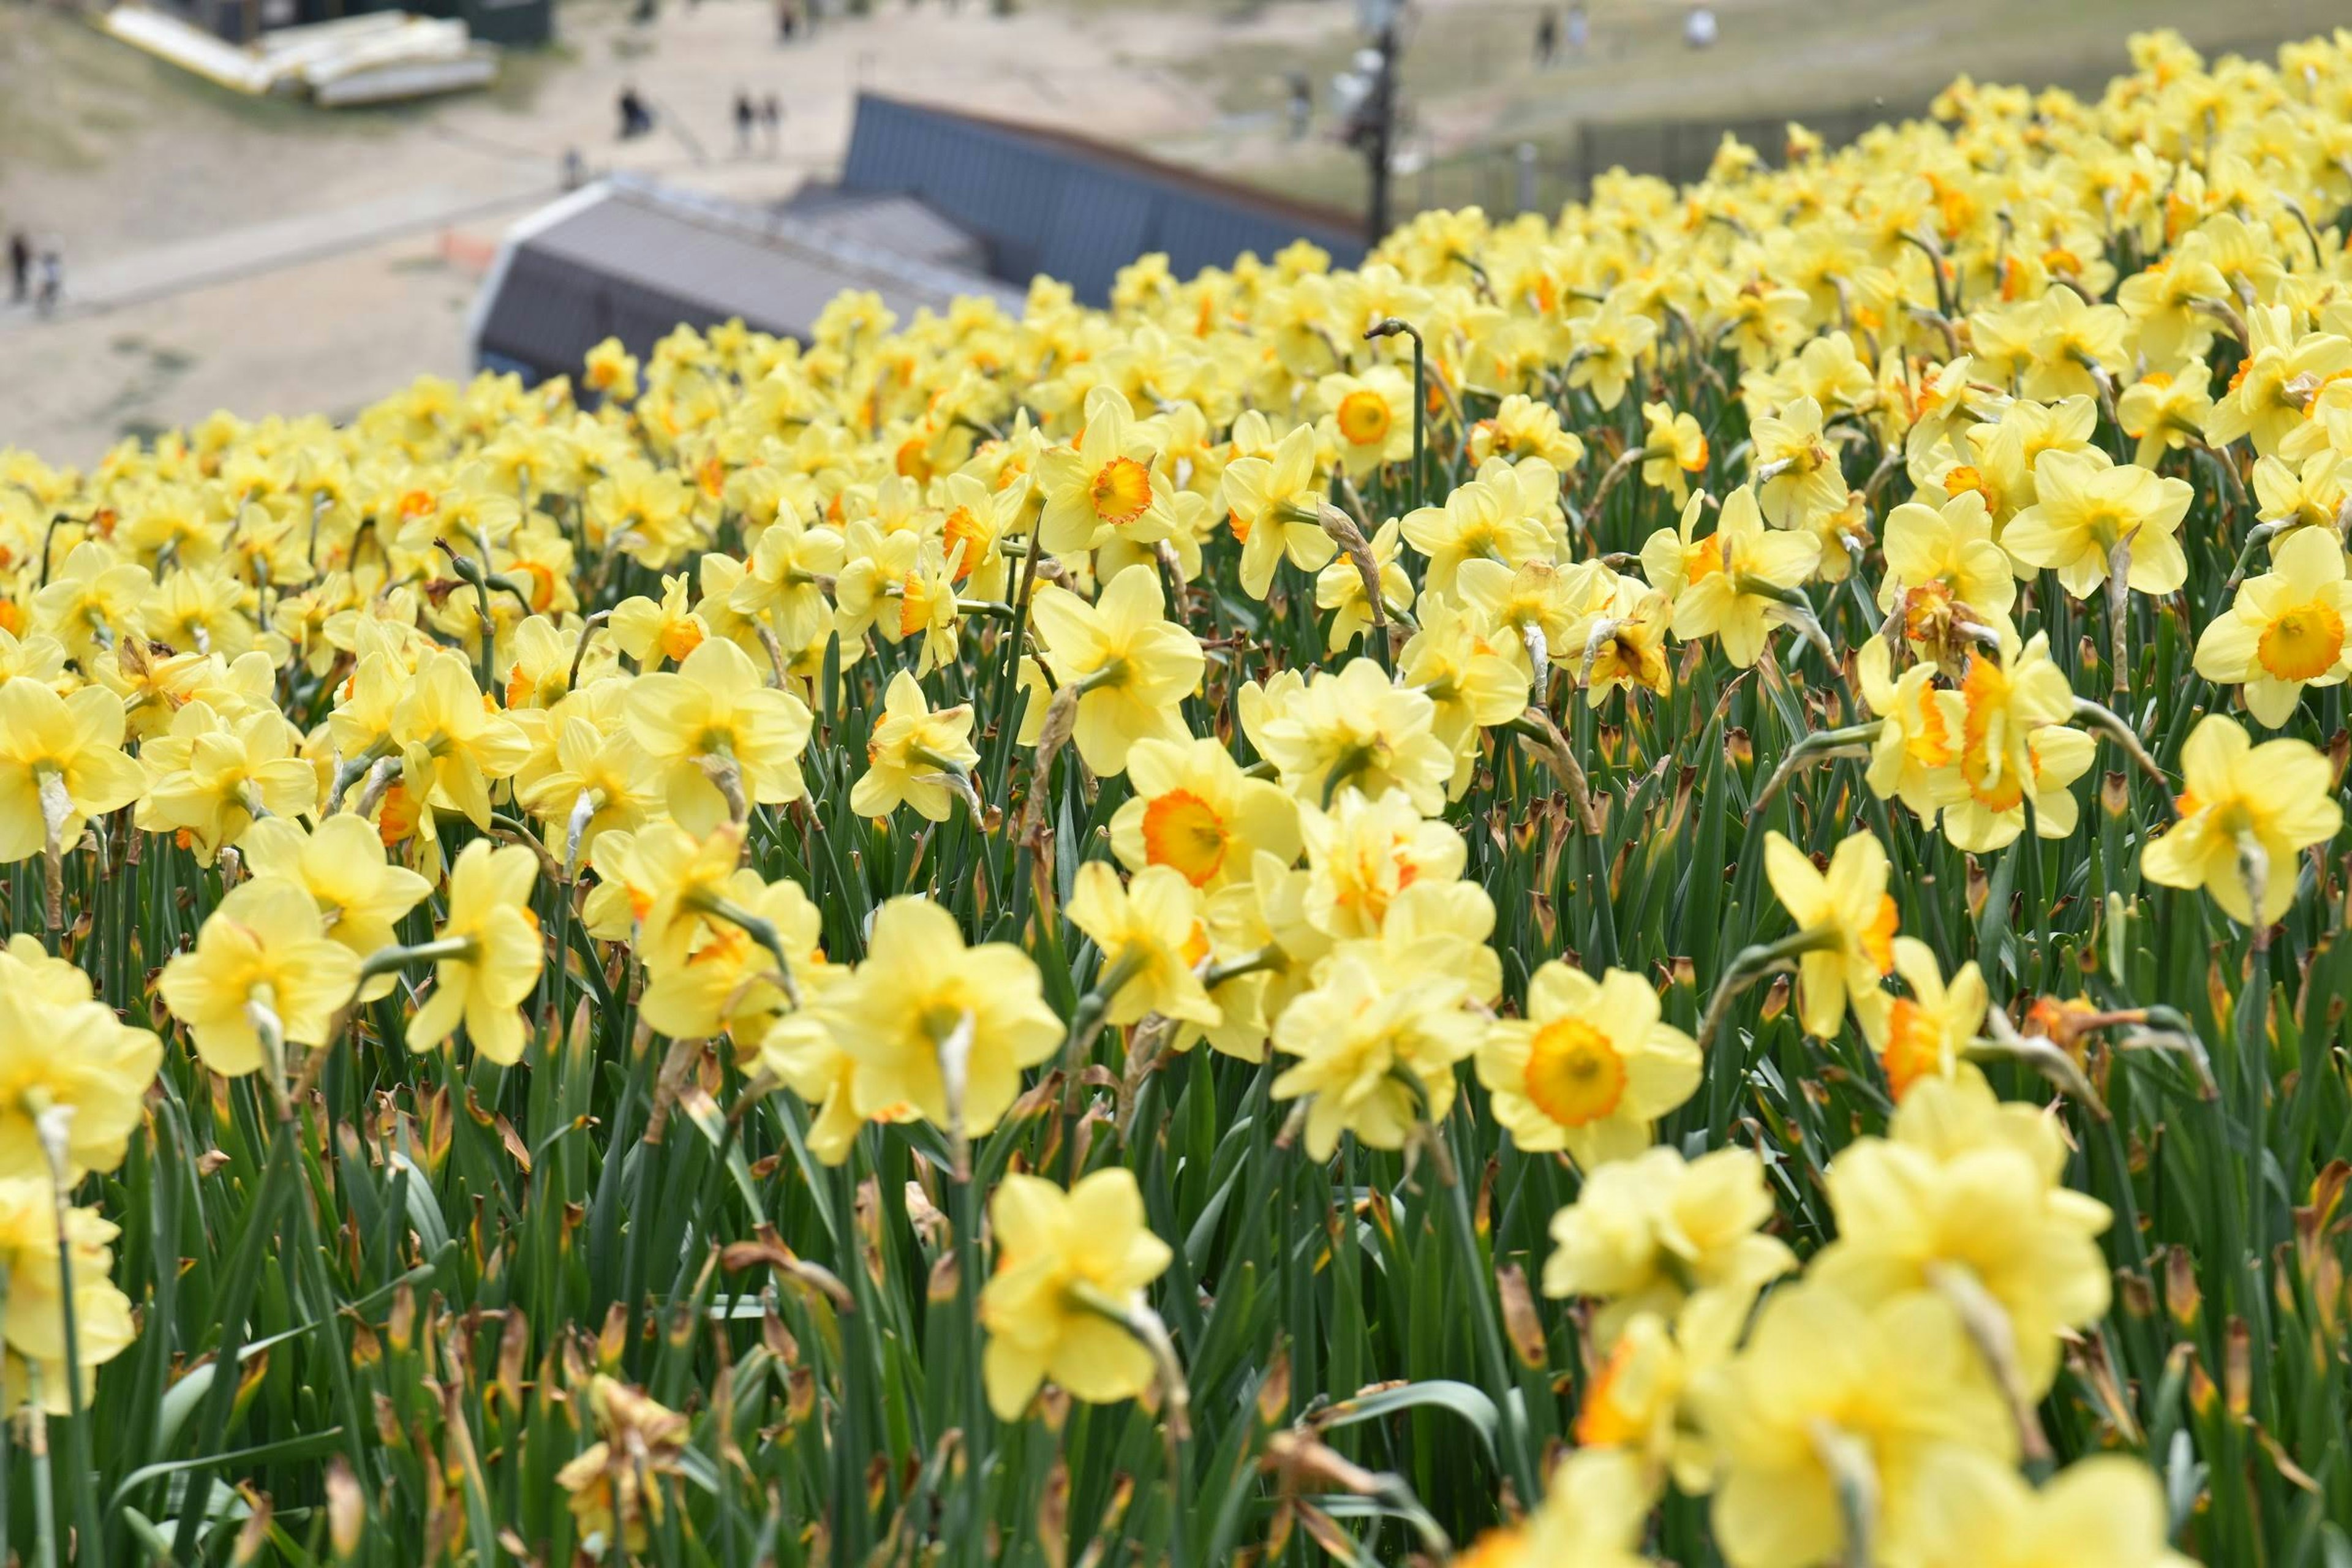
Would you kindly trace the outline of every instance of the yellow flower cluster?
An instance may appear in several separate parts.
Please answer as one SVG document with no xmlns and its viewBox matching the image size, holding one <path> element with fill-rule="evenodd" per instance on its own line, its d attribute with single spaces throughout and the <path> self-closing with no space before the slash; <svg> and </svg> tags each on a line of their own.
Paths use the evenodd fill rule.
<svg viewBox="0 0 2352 1568">
<path fill-rule="evenodd" d="M 1282 1149 L 1396 1151 L 1459 1183 L 1443 1126 L 1484 1121 L 1576 1193 L 1552 1219 L 1543 1292 L 1583 1303 L 1575 1452 L 1475 1561 L 1638 1563 L 1663 1491 L 1709 1497 L 1715 1540 L 1734 1568 L 2172 1563 L 2164 1501 L 2146 1468 L 2094 1458 L 2028 1485 L 2063 1344 L 2108 1310 L 2107 1205 L 2068 1187 L 2066 1134 L 2041 1108 L 2002 1101 L 1971 1059 L 2023 1048 L 1988 968 L 1905 931 L 1889 844 L 1940 865 L 2084 837 L 2084 783 L 2110 746 L 2113 854 L 2264 936 L 2316 881 L 2342 819 L 2330 758 L 2277 730 L 2352 675 L 2352 268 L 2333 216 L 2352 201 L 2352 37 L 2214 67 L 2156 35 L 2101 100 L 1957 85 L 1927 120 L 1768 168 L 1734 142 L 1690 190 L 1616 174 L 1559 217 L 1422 214 L 1349 274 L 1304 244 L 1185 281 L 1139 262 L 1104 314 L 1041 279 L 1019 318 L 979 302 L 898 323 L 870 296 L 835 300 L 803 346 L 729 325 L 593 354 L 580 385 L 422 382 L 352 421 L 214 418 L 72 471 L 0 453 L 0 863 L 24 863 L 0 973 L 0 1226 L 9 1397 L 67 1408 L 59 1301 L 74 1302 L 84 1368 L 131 1342 L 130 1304 L 106 1282 L 110 1224 L 57 1197 L 122 1160 L 164 1045 L 92 998 L 66 872 L 175 856 L 218 890 L 177 951 L 151 952 L 163 1016 L 214 1075 L 261 1074 L 289 1117 L 323 1054 L 388 1040 L 555 1072 L 554 977 L 618 991 L 646 1033 L 723 1047 L 663 1068 L 664 1093 L 790 1094 L 817 1167 L 895 1128 L 954 1174 L 1025 1102 L 1134 1084 L 1181 1052 L 1265 1064 Z M 1554 862 L 1559 848 L 1465 803 L 1556 776 L 1559 832 L 1594 840 L 1630 792 L 1675 792 L 1665 706 L 1700 677 L 1820 723 L 1756 785 L 1720 767 L 1789 933 L 1729 961 L 1701 1018 L 1674 980 L 1497 941 L 1499 865 Z M 1173 1259 L 1129 1171 L 1076 1156 L 1067 1186 L 1000 1164 L 986 1212 L 996 1271 L 976 1290 L 987 1403 L 1013 1421 L 1047 1384 L 1090 1402 L 1181 1390 L 1150 1291 Z M 1769 1150 L 1658 1140 L 1717 1074 L 1738 1094 L 1738 994 L 1783 969 L 1805 1034 L 1867 1042 L 1889 1117 L 1826 1167 L 1833 1236 L 1798 1238 Z M 686 1419 L 606 1377 L 588 1414 L 601 1438 L 559 1476 L 588 1532 L 636 1548 L 660 1513 Z M 1819 859 L 1763 816 L 1803 764 L 1858 761 Z M 2209 711 L 2159 763 L 2165 684 L 2192 667 Z M 2129 822 L 2127 770 L 2179 773 Z M 1011 937 L 953 911 L 1018 900 Z M 1583 884 L 1606 901 L 1633 845 Z"/>
</svg>

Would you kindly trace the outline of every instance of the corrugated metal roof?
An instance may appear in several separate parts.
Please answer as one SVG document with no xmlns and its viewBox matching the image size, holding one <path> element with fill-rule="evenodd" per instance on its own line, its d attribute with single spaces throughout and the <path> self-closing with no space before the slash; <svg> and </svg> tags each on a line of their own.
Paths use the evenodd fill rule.
<svg viewBox="0 0 2352 1568">
<path fill-rule="evenodd" d="M 1245 250 L 1265 258 L 1302 237 L 1328 250 L 1338 264 L 1353 265 L 1364 255 L 1360 220 L 1331 209 L 1310 206 L 1048 128 L 1011 123 L 870 94 L 860 94 L 841 185 L 845 190 L 909 195 L 989 242 L 992 273 L 1019 283 L 1041 273 L 1064 280 L 1087 303 L 1106 304 L 1117 271 L 1144 252 L 1165 251 L 1179 276 L 1230 264 Z"/>
<path fill-rule="evenodd" d="M 737 317 L 759 330 L 803 339 L 826 303 L 845 289 L 871 289 L 904 320 L 921 308 L 941 309 L 959 297 L 989 297 L 1017 311 L 1024 295 L 971 269 L 944 266 L 777 213 L 617 177 L 571 195 L 525 220 L 511 233 L 486 285 L 473 331 L 477 357 L 551 374 L 576 370 L 587 350 L 609 334 L 639 354 L 679 323 L 707 327 Z"/>
</svg>

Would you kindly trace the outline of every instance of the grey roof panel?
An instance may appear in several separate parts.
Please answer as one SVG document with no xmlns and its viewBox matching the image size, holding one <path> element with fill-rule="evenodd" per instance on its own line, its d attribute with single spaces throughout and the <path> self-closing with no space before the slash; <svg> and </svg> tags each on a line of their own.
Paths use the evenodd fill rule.
<svg viewBox="0 0 2352 1568">
<path fill-rule="evenodd" d="M 917 198 L 900 194 L 852 192 L 829 185 L 805 186 L 778 206 L 778 212 L 816 232 L 887 249 L 916 259 L 985 271 L 989 261 L 988 247 L 981 237 L 950 221 Z"/>
<path fill-rule="evenodd" d="M 974 271 L 916 258 L 778 214 L 618 178 L 567 198 L 520 225 L 488 284 L 476 333 L 476 353 L 550 374 L 576 371 L 589 347 L 611 335 L 640 355 L 679 323 L 706 327 L 736 317 L 761 331 L 803 339 L 828 302 L 845 289 L 871 289 L 904 321 L 922 308 L 941 309 L 959 297 L 988 298 L 1017 311 L 1023 294 Z"/>
</svg>

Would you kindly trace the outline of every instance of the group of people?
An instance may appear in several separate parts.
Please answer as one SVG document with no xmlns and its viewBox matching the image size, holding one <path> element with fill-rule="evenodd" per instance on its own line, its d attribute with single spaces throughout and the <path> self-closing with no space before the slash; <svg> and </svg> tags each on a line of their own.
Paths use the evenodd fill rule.
<svg viewBox="0 0 2352 1568">
<path fill-rule="evenodd" d="M 54 245 L 37 248 L 27 234 L 19 229 L 10 234 L 8 247 L 12 304 L 30 303 L 44 313 L 54 310 L 62 294 L 62 260 Z"/>
<path fill-rule="evenodd" d="M 1567 8 L 1564 27 L 1559 15 L 1548 5 L 1539 12 L 1535 33 L 1535 51 L 1539 66 L 1549 68 L 1559 60 L 1563 48 L 1570 58 L 1582 58 L 1590 46 L 1590 24 L 1584 5 L 1579 0 Z M 1712 47 L 1718 37 L 1718 24 L 1711 5 L 1695 3 L 1686 11 L 1681 36 L 1687 48 L 1701 49 Z"/>
<path fill-rule="evenodd" d="M 772 158 L 781 154 L 782 128 L 786 113 L 780 95 L 772 90 L 757 99 L 749 89 L 739 88 L 733 98 L 732 112 L 737 156 L 751 156 L 757 142 L 764 142 L 765 153 Z M 617 97 L 618 139 L 625 142 L 651 133 L 656 125 L 654 107 L 634 84 L 624 85 Z M 577 157 L 576 151 L 566 153 L 566 188 L 578 183 L 572 161 Z"/>
<path fill-rule="evenodd" d="M 751 156 L 756 132 L 765 141 L 767 156 L 773 158 L 780 154 L 783 110 L 779 95 L 772 90 L 756 103 L 750 91 L 739 89 L 735 96 L 733 112 L 738 156 Z"/>
<path fill-rule="evenodd" d="M 1563 39 L 1563 32 L 1559 16 L 1548 6 L 1539 13 L 1535 37 L 1536 53 L 1540 66 L 1549 67 L 1558 60 Z M 1566 48 L 1570 57 L 1580 58 L 1585 54 L 1589 42 L 1589 22 L 1584 5 L 1580 1 L 1568 8 L 1564 34 Z"/>
</svg>

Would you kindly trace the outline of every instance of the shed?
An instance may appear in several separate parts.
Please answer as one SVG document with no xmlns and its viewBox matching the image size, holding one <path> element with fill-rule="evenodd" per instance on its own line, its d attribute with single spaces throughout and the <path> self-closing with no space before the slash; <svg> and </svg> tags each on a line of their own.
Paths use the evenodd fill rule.
<svg viewBox="0 0 2352 1568">
<path fill-rule="evenodd" d="M 846 196 L 908 196 L 985 243 L 992 275 L 1022 285 L 1039 273 L 1063 280 L 1084 303 L 1105 305 L 1118 270 L 1146 252 L 1164 251 L 1178 276 L 1230 265 L 1245 251 L 1265 258 L 1301 237 L 1322 247 L 1339 266 L 1358 264 L 1365 253 L 1362 219 L 1341 210 L 1306 204 L 1068 132 L 863 92 L 856 100 L 849 151 L 837 185 L 793 198 L 786 211 Z"/>
<path fill-rule="evenodd" d="M 804 341 L 824 305 L 843 290 L 872 290 L 903 320 L 923 307 L 942 310 L 959 297 L 989 297 L 1017 311 L 1024 293 L 953 262 L 957 248 L 951 226 L 869 211 L 874 221 L 921 233 L 934 256 L 909 255 L 859 233 L 846 213 L 804 217 L 696 194 L 616 174 L 560 199 L 519 223 L 504 239 L 476 304 L 469 332 L 478 365 L 536 379 L 576 372 L 589 349 L 610 335 L 640 356 L 679 323 L 708 327 L 736 317 L 758 330 Z"/>
</svg>

